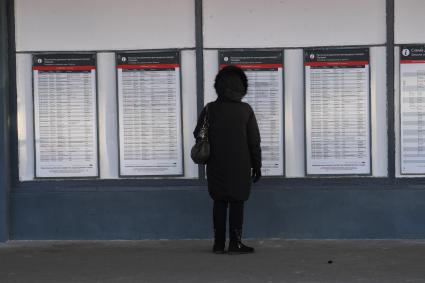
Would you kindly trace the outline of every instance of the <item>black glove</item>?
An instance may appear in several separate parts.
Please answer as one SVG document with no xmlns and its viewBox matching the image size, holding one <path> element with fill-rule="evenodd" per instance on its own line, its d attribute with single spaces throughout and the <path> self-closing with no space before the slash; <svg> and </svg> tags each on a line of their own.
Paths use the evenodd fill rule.
<svg viewBox="0 0 425 283">
<path fill-rule="evenodd" d="M 259 181 L 262 175 L 261 173 L 261 169 L 259 168 L 253 168 L 252 171 L 252 179 L 253 183 L 255 183 Z"/>
</svg>

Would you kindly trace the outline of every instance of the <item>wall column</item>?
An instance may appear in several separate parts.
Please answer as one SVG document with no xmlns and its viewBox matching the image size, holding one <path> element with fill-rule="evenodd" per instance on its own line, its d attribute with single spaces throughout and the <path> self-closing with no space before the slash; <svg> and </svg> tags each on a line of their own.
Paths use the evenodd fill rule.
<svg viewBox="0 0 425 283">
<path fill-rule="evenodd" d="M 387 31 L 386 40 L 386 56 L 387 71 L 386 69 L 387 77 L 387 120 L 388 130 L 387 134 L 388 138 L 388 178 L 394 181 L 396 177 L 395 166 L 395 132 L 394 91 L 394 63 L 394 21 L 395 23 L 394 14 L 394 0 L 386 0 L 386 33 Z"/>
<path fill-rule="evenodd" d="M 195 0 L 195 30 L 196 52 L 196 62 L 197 84 L 197 114 L 199 115 L 203 109 L 204 105 L 204 72 L 203 43 L 203 0 Z M 205 166 L 199 166 L 199 179 L 204 180 L 205 178 Z"/>
<path fill-rule="evenodd" d="M 9 153 L 9 91 L 9 63 L 8 48 L 9 44 L 8 29 L 8 8 L 9 0 L 0 0 L 0 242 L 6 242 L 9 238 L 9 193 L 10 187 L 9 160 L 10 162 Z"/>
</svg>

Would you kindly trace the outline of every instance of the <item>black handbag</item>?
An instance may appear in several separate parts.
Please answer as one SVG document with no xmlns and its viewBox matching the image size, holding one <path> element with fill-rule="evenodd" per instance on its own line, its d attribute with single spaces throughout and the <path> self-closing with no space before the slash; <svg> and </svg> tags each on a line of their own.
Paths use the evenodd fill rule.
<svg viewBox="0 0 425 283">
<path fill-rule="evenodd" d="M 207 163 L 210 155 L 210 146 L 208 136 L 208 130 L 209 126 L 208 117 L 208 104 L 206 107 L 206 113 L 204 117 L 202 127 L 199 132 L 197 137 L 196 138 L 196 142 L 194 146 L 192 147 L 191 152 L 191 157 L 194 162 L 194 163 L 203 165 Z"/>
</svg>

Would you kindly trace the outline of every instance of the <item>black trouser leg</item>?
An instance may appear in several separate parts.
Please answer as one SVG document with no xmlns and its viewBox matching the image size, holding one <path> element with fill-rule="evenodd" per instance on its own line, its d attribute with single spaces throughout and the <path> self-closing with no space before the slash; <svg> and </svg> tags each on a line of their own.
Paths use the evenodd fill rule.
<svg viewBox="0 0 425 283">
<path fill-rule="evenodd" d="M 227 206 L 228 206 L 227 202 L 223 201 L 214 201 L 213 211 L 213 215 L 214 229 L 221 230 L 226 230 L 227 212 Z"/>
<path fill-rule="evenodd" d="M 222 253 L 224 252 L 226 237 L 226 229 L 227 215 L 227 211 L 228 203 L 224 201 L 214 201 L 213 212 L 214 234 L 214 241 L 213 252 L 218 253 Z"/>
<path fill-rule="evenodd" d="M 243 225 L 244 207 L 244 202 L 230 202 L 229 215 L 229 224 L 230 230 L 235 229 L 239 229 L 241 230 Z"/>
</svg>

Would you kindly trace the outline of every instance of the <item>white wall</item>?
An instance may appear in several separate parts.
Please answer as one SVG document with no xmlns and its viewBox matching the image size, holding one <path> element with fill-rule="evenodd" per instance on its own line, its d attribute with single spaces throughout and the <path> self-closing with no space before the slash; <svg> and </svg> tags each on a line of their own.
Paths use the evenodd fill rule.
<svg viewBox="0 0 425 283">
<path fill-rule="evenodd" d="M 305 111 L 304 102 L 304 88 L 303 49 L 284 50 L 284 79 L 285 91 L 284 95 L 285 115 L 285 174 L 287 178 L 301 177 L 305 177 L 304 123 Z M 386 56 L 385 47 L 372 47 L 370 50 L 370 70 L 371 100 L 371 134 L 372 144 L 371 148 L 372 154 L 372 176 L 377 177 L 382 177 L 387 176 L 387 130 L 386 107 Z M 218 50 L 206 50 L 204 54 L 204 71 L 205 79 L 204 83 L 205 93 L 204 99 L 206 103 L 216 99 L 216 95 L 213 86 L 214 78 L 218 70 Z"/>
<path fill-rule="evenodd" d="M 99 147 L 100 178 L 118 178 L 118 141 L 117 136 L 118 122 L 116 98 L 116 80 L 115 57 L 115 53 L 97 53 L 97 60 L 98 84 L 98 97 Z"/>
<path fill-rule="evenodd" d="M 394 53 L 394 85 L 394 110 L 395 114 L 394 118 L 395 132 L 395 165 L 396 177 L 404 178 L 425 177 L 425 174 L 409 175 L 401 175 L 401 145 L 400 138 L 401 140 L 400 123 L 400 65 L 400 48 L 395 46 Z"/>
<path fill-rule="evenodd" d="M 284 53 L 284 85 L 285 127 L 285 169 L 287 177 L 305 177 L 305 156 L 304 139 L 305 135 L 304 88 L 303 80 L 304 76 L 303 55 L 303 50 L 299 49 L 292 50 L 286 50 Z"/>
<path fill-rule="evenodd" d="M 270 48 L 361 45 L 377 45 L 386 43 L 385 0 L 361 0 L 357 1 L 345 0 L 323 0 L 319 1 L 303 0 L 294 1 L 276 0 L 257 1 L 253 0 L 238 0 L 226 1 L 204 0 L 203 10 L 204 32 L 204 66 L 204 98 L 206 103 L 216 98 L 213 86 L 214 77 L 218 70 L 218 48 Z M 305 177 L 304 128 L 304 117 L 303 53 L 301 48 L 284 50 L 285 106 L 285 173 L 287 177 Z M 372 176 L 387 176 L 387 140 L 386 105 L 386 57 L 385 46 L 370 48 L 371 86 L 371 102 Z"/>
<path fill-rule="evenodd" d="M 394 36 L 396 44 L 421 43 L 425 43 L 425 28 L 424 30 L 425 22 L 424 12 L 425 10 L 425 1 L 421 0 L 395 0 L 395 19 Z"/>
<path fill-rule="evenodd" d="M 193 133 L 197 120 L 197 109 L 196 82 L 196 58 L 195 51 L 181 51 L 182 85 L 182 105 L 183 121 L 182 120 L 183 127 L 183 143 L 184 147 L 183 152 L 185 177 L 190 178 L 198 177 L 198 166 L 194 164 L 190 157 L 190 150 L 194 143 Z"/>
<path fill-rule="evenodd" d="M 218 48 L 239 48 L 274 47 L 278 48 L 297 47 L 284 50 L 285 106 L 285 169 L 287 177 L 305 177 L 304 158 L 304 126 L 304 97 L 302 48 L 315 46 L 376 45 L 385 44 L 386 37 L 385 16 L 385 0 L 323 0 L 319 1 L 303 0 L 294 1 L 286 0 L 232 0 L 226 1 L 204 0 L 203 8 L 204 24 L 204 61 L 204 73 L 205 103 L 216 98 L 213 86 L 214 77 L 218 70 Z M 100 173 L 101 178 L 118 178 L 118 156 L 116 106 L 116 86 L 113 50 L 182 48 L 195 46 L 195 29 L 194 0 L 120 0 L 66 0 L 15 0 L 17 52 L 40 51 L 98 51 L 98 82 Z M 372 176 L 387 176 L 386 74 L 385 46 L 370 48 L 371 65 Z M 34 179 L 34 164 L 31 67 L 31 54 L 19 53 L 17 59 L 18 119 L 20 180 L 30 180 Z M 192 132 L 196 122 L 196 72 L 195 51 L 186 50 L 181 52 L 182 70 L 182 102 L 185 178 L 196 178 L 198 174 L 197 166 L 190 160 L 189 151 L 193 142 Z M 418 9 L 422 1 L 407 0 L 416 3 Z M 400 6 L 401 0 L 396 0 L 396 6 Z"/>
<path fill-rule="evenodd" d="M 118 1 L 109 0 L 15 0 L 16 40 L 16 51 L 34 51 L 97 50 L 138 49 L 172 48 L 195 47 L 195 31 L 194 0 L 188 0 L 122 0 Z"/>
<path fill-rule="evenodd" d="M 19 173 L 19 179 L 22 181 L 34 179 L 35 174 L 34 161 L 34 145 L 33 116 L 32 82 L 32 58 L 31 54 L 17 54 L 16 58 L 17 98 L 18 141 L 19 149 L 18 153 Z"/>
<path fill-rule="evenodd" d="M 100 178 L 107 179 L 114 178 L 118 178 L 118 153 L 116 87 L 115 53 L 102 52 L 97 54 L 98 75 L 98 106 L 99 128 L 99 148 Z M 17 54 L 17 77 L 18 109 L 18 129 L 19 151 L 19 174 L 21 182 L 34 179 L 34 144 L 33 121 L 32 80 L 32 58 L 30 54 Z M 182 178 L 196 178 L 198 175 L 198 167 L 190 159 L 189 151 L 194 142 L 192 132 L 196 124 L 196 105 L 197 101 L 196 94 L 196 71 L 195 52 L 191 50 L 183 50 L 181 54 L 182 84 L 182 108 L 183 130 L 184 162 L 184 169 L 185 173 Z"/>
<path fill-rule="evenodd" d="M 217 73 L 219 69 L 218 64 L 218 51 L 216 50 L 205 50 L 204 53 L 204 102 L 205 106 L 208 102 L 214 101 L 217 97 L 214 88 L 214 82 L 215 76 Z"/>
<path fill-rule="evenodd" d="M 421 0 L 395 0 L 395 23 L 394 32 L 395 44 L 425 44 L 425 18 L 423 14 L 425 10 L 425 1 Z M 400 81 L 400 58 L 399 54 L 400 50 L 399 47 L 395 47 L 394 54 L 394 60 L 395 64 L 394 73 L 394 105 L 395 137 L 396 144 L 395 161 L 396 176 L 405 178 L 418 177 L 425 177 L 425 175 L 401 175 L 400 161 Z"/>
<path fill-rule="evenodd" d="M 15 0 L 16 50 L 21 53 L 17 54 L 18 134 L 19 140 L 19 174 L 22 181 L 34 179 L 34 153 L 31 55 L 24 52 L 41 51 L 97 51 L 98 77 L 99 155 L 100 169 L 100 178 L 118 178 L 118 152 L 115 56 L 110 50 L 186 48 L 195 48 L 195 9 L 193 0 L 160 0 L 123 0 L 119 1 L 109 0 L 36 0 Z M 193 143 L 192 132 L 196 122 L 196 71 L 195 52 L 191 50 L 181 51 L 183 140 L 184 148 L 184 178 L 197 178 L 199 168 L 191 161 L 188 153 Z"/>
<path fill-rule="evenodd" d="M 308 0 L 299 0 L 295 1 L 287 0 L 234 0 L 228 1 L 204 0 L 204 19 L 204 44 L 205 48 L 244 47 L 291 47 L 314 46 L 385 44 L 386 39 L 385 10 L 385 0 L 322 0 L 318 1 Z"/>
<path fill-rule="evenodd" d="M 387 154 L 388 150 L 387 123 L 387 111 L 386 104 L 387 106 L 386 69 L 386 47 L 372 47 L 370 50 L 370 56 L 371 80 L 370 84 L 371 90 L 371 128 L 372 148 L 371 146 L 372 154 L 372 175 L 378 177 L 384 177 L 388 175 L 388 158 Z"/>
</svg>

